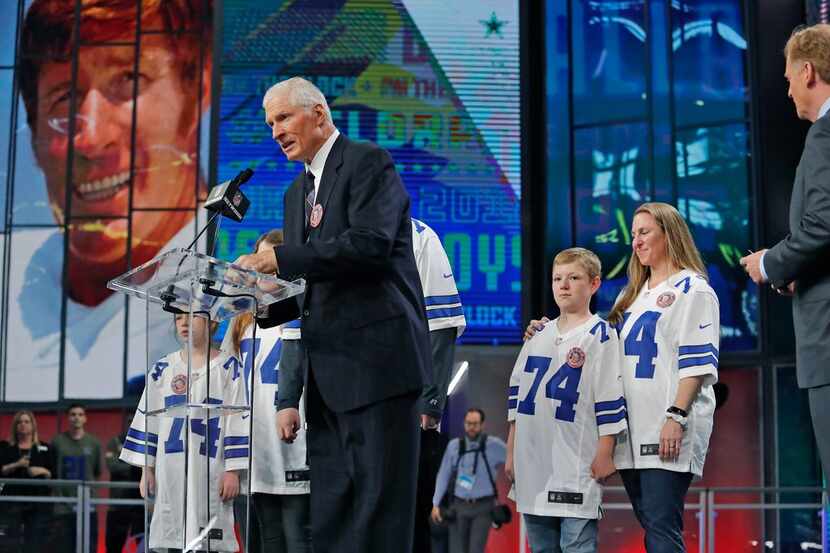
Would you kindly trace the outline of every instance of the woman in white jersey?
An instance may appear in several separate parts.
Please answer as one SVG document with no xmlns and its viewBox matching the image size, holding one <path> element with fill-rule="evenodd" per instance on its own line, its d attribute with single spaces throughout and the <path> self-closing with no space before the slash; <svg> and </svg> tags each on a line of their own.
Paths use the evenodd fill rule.
<svg viewBox="0 0 830 553">
<path fill-rule="evenodd" d="M 665 203 L 645 203 L 635 211 L 632 226 L 632 255 L 628 267 L 628 281 L 607 319 L 618 329 L 622 351 L 622 374 L 628 415 L 629 439 L 618 442 L 613 463 L 619 470 L 636 515 L 645 531 L 645 543 L 648 553 L 685 552 L 682 534 L 684 499 L 693 477 L 701 477 L 713 424 L 715 401 L 713 386 L 716 382 L 719 351 L 719 305 L 717 297 L 707 281 L 705 267 L 685 222 L 675 208 Z M 543 328 L 548 319 L 532 320 L 525 333 L 526 340 Z"/>
<path fill-rule="evenodd" d="M 251 484 L 252 500 L 251 535 L 250 550 L 274 553 L 303 553 L 311 551 L 310 517 L 310 485 L 307 461 L 305 432 L 301 423 L 291 444 L 281 441 L 277 433 L 277 404 L 278 374 L 290 362 L 293 370 L 302 360 L 299 325 L 290 323 L 267 329 L 256 328 L 255 337 L 253 314 L 247 313 L 234 319 L 223 343 L 224 348 L 237 354 L 242 361 L 248 391 L 253 390 L 252 480 Z M 283 244 L 282 230 L 274 229 L 260 236 L 254 245 L 254 254 Z M 299 407 L 299 420 L 304 421 L 304 406 L 301 400 Z M 287 371 L 301 376 L 302 369 Z"/>
<path fill-rule="evenodd" d="M 632 255 L 628 265 L 628 282 L 618 298 L 607 320 L 618 329 L 623 351 L 621 368 L 628 412 L 630 440 L 617 446 L 615 461 L 637 517 L 645 531 L 645 546 L 648 553 L 685 552 L 683 529 L 684 498 L 694 476 L 701 477 L 713 423 L 715 400 L 712 386 L 717 380 L 719 337 L 719 306 L 717 297 L 707 281 L 704 264 L 685 222 L 676 209 L 666 203 L 645 203 L 635 211 L 632 224 Z"/>
</svg>

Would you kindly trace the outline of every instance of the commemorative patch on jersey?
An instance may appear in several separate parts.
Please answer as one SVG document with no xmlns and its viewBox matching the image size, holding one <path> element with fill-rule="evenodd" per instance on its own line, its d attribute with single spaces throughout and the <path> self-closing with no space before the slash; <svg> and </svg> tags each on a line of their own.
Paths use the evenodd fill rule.
<svg viewBox="0 0 830 553">
<path fill-rule="evenodd" d="M 676 295 L 670 291 L 666 291 L 659 295 L 656 301 L 658 307 L 665 308 L 670 306 L 674 303 L 676 299 Z"/>
<path fill-rule="evenodd" d="M 179 374 L 174 377 L 171 382 L 171 388 L 174 394 L 179 394 L 177 395 L 185 394 L 187 389 L 187 376 L 183 374 Z"/>
<path fill-rule="evenodd" d="M 581 493 L 554 491 L 548 491 L 548 503 L 570 504 L 581 505 L 583 502 L 583 494 Z"/>
<path fill-rule="evenodd" d="M 578 347 L 574 347 L 570 349 L 567 355 L 567 362 L 570 367 L 574 368 L 578 368 L 582 367 L 585 361 L 586 355 L 582 349 Z"/>
</svg>

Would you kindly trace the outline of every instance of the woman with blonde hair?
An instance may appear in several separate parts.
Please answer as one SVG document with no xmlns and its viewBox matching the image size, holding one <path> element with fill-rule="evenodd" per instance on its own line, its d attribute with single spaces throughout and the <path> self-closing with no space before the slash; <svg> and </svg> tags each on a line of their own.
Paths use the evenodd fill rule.
<svg viewBox="0 0 830 553">
<path fill-rule="evenodd" d="M 628 266 L 628 282 L 618 297 L 607 319 L 618 331 L 623 350 L 621 369 L 628 415 L 629 439 L 617 441 L 614 459 L 637 517 L 645 532 L 645 546 L 649 553 L 684 552 L 683 531 L 684 499 L 693 477 L 701 477 L 712 429 L 715 400 L 713 386 L 717 380 L 719 349 L 719 301 L 707 280 L 706 269 L 686 223 L 674 206 L 658 202 L 641 204 L 635 211 L 632 224 L 632 254 Z M 525 333 L 526 339 L 542 328 L 547 319 L 531 321 Z"/>
<path fill-rule="evenodd" d="M 0 447 L 0 478 L 43 479 L 51 478 L 56 466 L 51 448 L 39 441 L 36 419 L 31 411 L 22 410 L 15 413 L 11 424 L 9 442 Z M 12 503 L 4 505 L 2 520 L 11 536 L 19 541 L 22 551 L 25 544 L 25 551 L 41 551 L 45 544 L 45 537 L 48 533 L 48 521 L 51 514 L 42 504 L 32 503 Z M 9 484 L 2 488 L 3 495 L 12 496 L 50 496 L 49 486 Z"/>
<path fill-rule="evenodd" d="M 238 355 L 242 362 L 249 392 L 253 391 L 251 504 L 252 516 L 248 523 L 250 530 L 249 540 L 251 551 L 267 551 L 271 553 L 302 553 L 311 551 L 310 502 L 310 485 L 304 425 L 304 403 L 301 399 L 302 353 L 299 320 L 266 329 L 257 328 L 252 313 L 246 313 L 234 319 L 223 342 L 223 348 Z M 282 230 L 275 229 L 261 235 L 254 245 L 253 252 L 257 253 L 283 244 Z M 277 410 L 293 412 L 295 423 L 286 441 L 282 441 L 277 418 Z M 296 396 L 296 403 L 282 399 L 283 395 Z M 278 375 L 281 398 L 277 405 Z M 238 519 L 243 521 L 244 510 L 238 510 Z"/>
<path fill-rule="evenodd" d="M 647 552 L 684 552 L 683 531 L 684 499 L 693 477 L 701 477 L 712 429 L 715 400 L 712 386 L 716 382 L 719 350 L 719 305 L 717 296 L 707 281 L 704 264 L 686 223 L 674 207 L 664 203 L 645 203 L 635 210 L 632 225 L 632 255 L 628 265 L 628 281 L 607 318 L 618 330 L 623 351 L 621 368 L 628 412 L 630 439 L 617 445 L 615 461 L 637 517 L 645 531 L 645 544 Z"/>
</svg>

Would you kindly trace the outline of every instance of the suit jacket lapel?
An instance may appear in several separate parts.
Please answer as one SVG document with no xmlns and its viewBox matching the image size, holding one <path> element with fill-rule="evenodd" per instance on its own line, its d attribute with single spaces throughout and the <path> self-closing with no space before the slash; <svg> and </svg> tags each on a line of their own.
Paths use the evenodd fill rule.
<svg viewBox="0 0 830 553">
<path fill-rule="evenodd" d="M 285 231 L 290 234 L 286 234 L 286 241 L 290 243 L 302 244 L 303 240 L 305 220 L 304 211 L 304 199 L 302 191 L 302 184 L 305 173 L 301 173 L 295 179 L 290 187 L 285 208 L 286 212 L 284 215 L 285 227 Z"/>
<path fill-rule="evenodd" d="M 342 133 L 336 140 L 330 151 L 325 164 L 321 181 L 317 194 L 315 204 L 320 204 L 323 210 L 323 214 L 320 223 L 316 228 L 312 228 L 309 236 L 316 236 L 325 223 L 327 203 L 336 184 L 340 168 L 343 162 L 343 152 L 348 141 Z"/>
</svg>

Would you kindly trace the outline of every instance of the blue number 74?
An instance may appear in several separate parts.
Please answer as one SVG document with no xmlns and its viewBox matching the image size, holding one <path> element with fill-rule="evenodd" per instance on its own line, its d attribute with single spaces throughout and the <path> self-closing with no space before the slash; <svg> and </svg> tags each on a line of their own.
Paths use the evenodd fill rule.
<svg viewBox="0 0 830 553">
<path fill-rule="evenodd" d="M 555 413 L 555 419 L 572 422 L 576 416 L 574 407 L 578 400 L 579 396 L 578 388 L 581 377 L 581 367 L 571 367 L 566 361 L 550 379 L 545 387 L 545 397 L 560 401 Z M 551 358 L 540 356 L 529 356 L 523 371 L 530 373 L 536 373 L 526 397 L 517 404 L 517 411 L 522 414 L 531 415 L 535 414 L 537 391 L 550 366 Z"/>
</svg>

